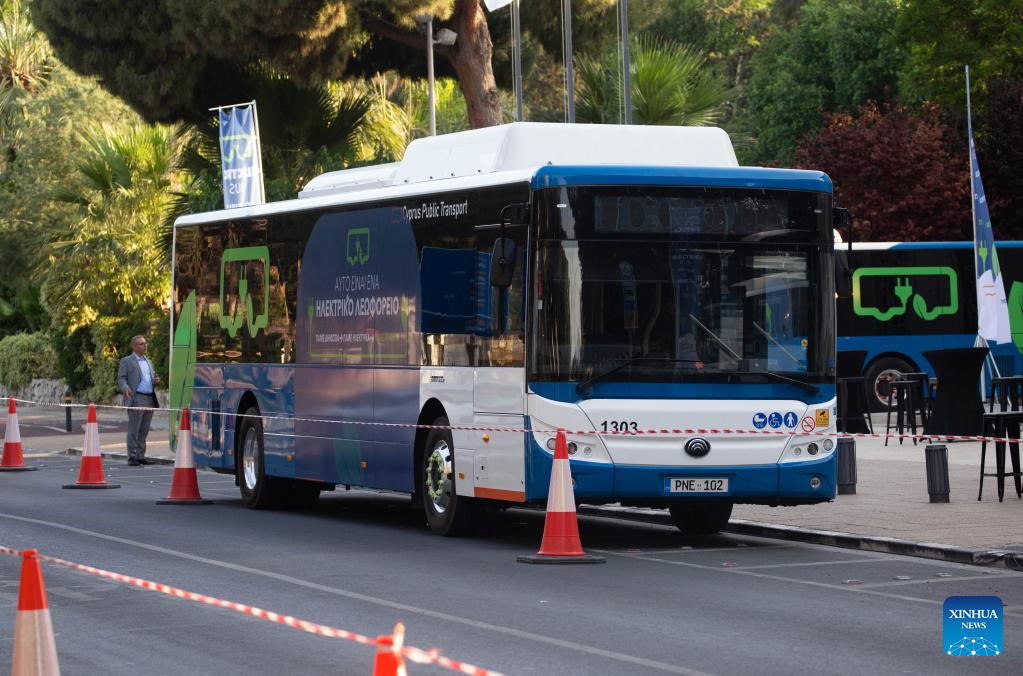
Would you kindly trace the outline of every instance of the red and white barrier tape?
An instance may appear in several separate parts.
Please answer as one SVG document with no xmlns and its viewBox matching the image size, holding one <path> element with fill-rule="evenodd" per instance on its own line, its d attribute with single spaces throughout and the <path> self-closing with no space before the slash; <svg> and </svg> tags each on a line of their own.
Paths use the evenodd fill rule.
<svg viewBox="0 0 1023 676">
<path fill-rule="evenodd" d="M 790 437 L 816 434 L 841 438 L 864 439 L 890 439 L 964 441 L 1022 443 L 1023 439 L 1007 437 L 988 437 L 980 435 L 953 435 L 941 434 L 818 432 L 814 430 L 803 432 L 799 430 L 710 428 L 663 428 L 616 431 L 583 430 L 460 425 L 448 425 L 444 426 L 410 423 L 392 423 L 354 420 L 309 418 L 268 414 L 254 415 L 202 409 L 188 408 L 192 412 L 239 418 L 256 418 L 261 420 L 298 422 L 392 428 L 411 428 L 429 430 L 435 429 L 482 432 L 486 433 L 547 434 L 553 435 L 560 431 L 573 435 L 605 437 L 670 435 L 677 436 L 710 435 L 775 436 Z M 40 402 L 15 398 L 0 397 L 0 402 L 12 399 L 18 403 L 45 407 L 68 408 L 87 408 L 90 404 L 70 404 L 54 402 Z M 132 410 L 180 412 L 180 408 L 135 407 L 95 404 L 96 408 L 119 410 Z M 291 433 L 263 432 L 268 435 L 302 438 L 307 437 Z M 307 438 L 336 440 L 341 438 L 311 436 Z"/>
<path fill-rule="evenodd" d="M 247 615 L 322 636 L 347 640 L 365 645 L 376 646 L 382 645 L 378 639 L 300 619 L 251 606 L 185 590 L 167 585 L 108 571 L 46 555 L 38 554 L 39 559 L 67 568 L 95 575 L 118 582 L 184 599 L 231 610 Z M 400 651 L 407 659 L 420 664 L 432 664 L 473 676 L 504 676 L 500 673 L 443 656 L 438 649 L 424 650 L 409 646 L 403 646 Z M 21 556 L 22 551 L 0 545 L 0 554 Z"/>
</svg>

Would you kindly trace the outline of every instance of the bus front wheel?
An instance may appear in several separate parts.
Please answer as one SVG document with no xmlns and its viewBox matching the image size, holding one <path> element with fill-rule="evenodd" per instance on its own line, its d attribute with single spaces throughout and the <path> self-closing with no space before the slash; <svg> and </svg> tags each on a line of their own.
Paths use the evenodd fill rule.
<svg viewBox="0 0 1023 676">
<path fill-rule="evenodd" d="M 684 533 L 690 535 L 710 535 L 718 533 L 727 527 L 734 503 L 728 502 L 695 502 L 675 505 L 669 508 L 670 514 L 677 528 Z"/>
<path fill-rule="evenodd" d="M 267 476 L 264 470 L 264 449 L 263 428 L 258 409 L 253 407 L 246 410 L 240 420 L 238 431 L 240 446 L 237 453 L 238 471 L 238 482 L 243 503 L 248 507 L 254 509 L 264 509 L 276 507 L 280 500 L 280 494 L 275 478 Z"/>
<path fill-rule="evenodd" d="M 455 461 L 455 453 L 450 429 L 430 429 L 423 450 L 420 470 L 423 504 L 428 525 L 437 534 L 449 536 L 465 533 L 470 528 L 474 506 L 473 500 L 464 496 L 458 496 L 456 492 Z M 446 417 L 439 417 L 431 424 L 438 427 L 446 427 L 450 424 Z"/>
</svg>

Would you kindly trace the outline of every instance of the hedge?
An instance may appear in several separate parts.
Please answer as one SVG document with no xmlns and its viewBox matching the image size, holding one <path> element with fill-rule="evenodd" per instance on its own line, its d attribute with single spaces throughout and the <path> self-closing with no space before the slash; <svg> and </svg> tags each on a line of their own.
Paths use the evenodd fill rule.
<svg viewBox="0 0 1023 676">
<path fill-rule="evenodd" d="M 43 333 L 21 333 L 8 336 L 0 341 L 0 384 L 12 390 L 27 386 L 36 378 L 58 378 L 57 357 L 48 336 Z"/>
</svg>

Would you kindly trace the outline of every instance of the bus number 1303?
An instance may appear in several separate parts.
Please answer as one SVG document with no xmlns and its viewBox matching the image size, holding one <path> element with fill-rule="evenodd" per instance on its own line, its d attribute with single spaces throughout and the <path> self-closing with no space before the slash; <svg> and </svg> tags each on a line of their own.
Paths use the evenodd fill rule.
<svg viewBox="0 0 1023 676">
<path fill-rule="evenodd" d="M 608 421 L 606 420 L 602 422 L 602 431 L 606 433 L 634 433 L 638 432 L 638 423 L 634 421 Z"/>
</svg>

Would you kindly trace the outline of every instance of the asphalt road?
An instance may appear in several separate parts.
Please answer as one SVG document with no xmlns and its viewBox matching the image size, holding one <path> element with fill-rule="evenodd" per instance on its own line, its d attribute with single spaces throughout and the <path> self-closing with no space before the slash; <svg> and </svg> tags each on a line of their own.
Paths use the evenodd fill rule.
<svg viewBox="0 0 1023 676">
<path fill-rule="evenodd" d="M 433 536 L 408 507 L 408 497 L 357 491 L 326 494 L 316 509 L 296 512 L 261 512 L 244 509 L 230 477 L 201 473 L 202 493 L 217 504 L 203 507 L 156 506 L 169 490 L 170 467 L 131 468 L 107 461 L 108 480 L 122 484 L 118 490 L 68 491 L 59 487 L 75 479 L 79 459 L 51 456 L 37 472 L 0 474 L 0 546 L 39 549 L 42 553 L 243 603 L 371 636 L 388 632 L 399 619 L 407 625 L 406 643 L 510 674 L 914 674 L 1023 673 L 1023 573 L 731 535 L 689 540 L 671 528 L 596 518 L 580 519 L 585 548 L 608 557 L 605 566 L 531 566 L 515 562 L 516 555 L 536 552 L 542 532 L 542 514 L 518 509 L 496 515 L 477 537 L 452 539 Z M 63 674 L 370 674 L 374 650 L 352 642 L 315 636 L 284 626 L 45 564 L 44 571 Z M 1004 603 L 1004 653 L 998 657 L 952 658 L 942 652 L 942 602 L 950 595 L 998 595 Z M 0 671 L 7 668 L 12 644 L 20 560 L 0 554 Z M 438 667 L 411 664 L 410 674 L 448 673 Z"/>
</svg>

